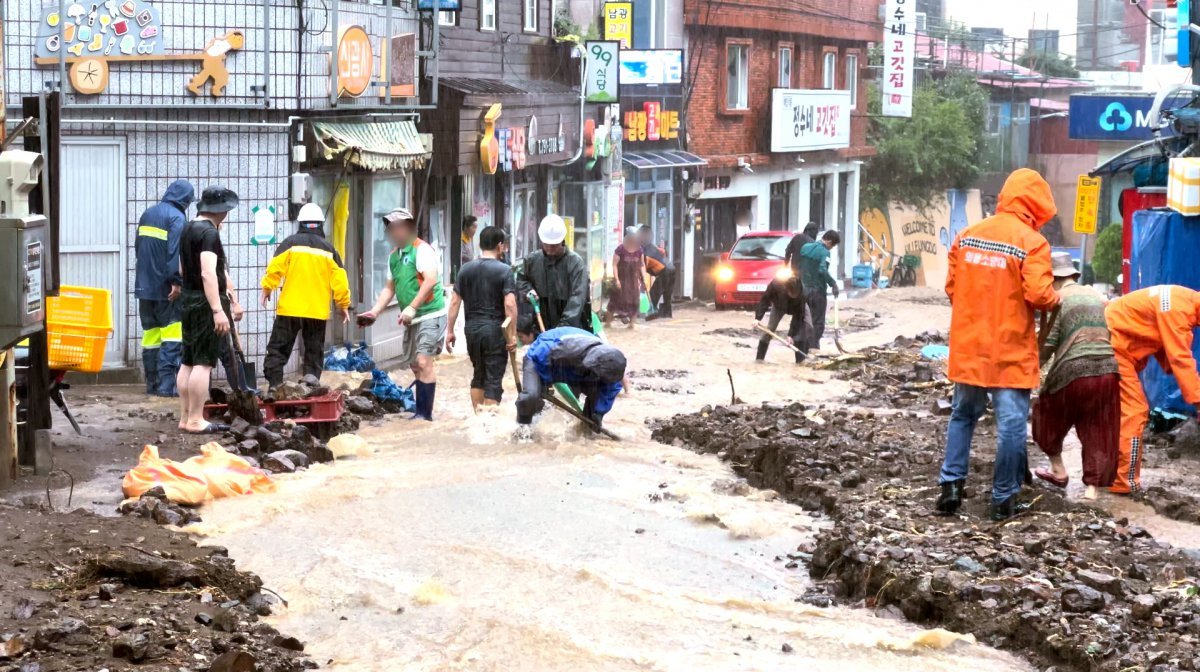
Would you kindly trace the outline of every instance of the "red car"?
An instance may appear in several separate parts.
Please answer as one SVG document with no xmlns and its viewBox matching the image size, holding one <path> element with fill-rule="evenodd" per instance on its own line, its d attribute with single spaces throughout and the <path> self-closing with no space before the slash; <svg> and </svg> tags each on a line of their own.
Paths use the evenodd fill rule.
<svg viewBox="0 0 1200 672">
<path fill-rule="evenodd" d="M 794 234 L 780 231 L 756 231 L 747 233 L 740 237 L 729 252 L 723 253 L 714 271 L 716 304 L 718 310 L 736 307 L 752 307 L 756 305 L 770 282 L 777 277 L 789 277 L 792 270 L 784 264 L 785 251 Z"/>
</svg>

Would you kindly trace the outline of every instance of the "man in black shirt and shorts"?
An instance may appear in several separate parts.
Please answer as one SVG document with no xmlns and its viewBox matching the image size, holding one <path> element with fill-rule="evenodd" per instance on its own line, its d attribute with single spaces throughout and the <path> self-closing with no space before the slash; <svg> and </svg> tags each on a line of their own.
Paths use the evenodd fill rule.
<svg viewBox="0 0 1200 672">
<path fill-rule="evenodd" d="M 180 271 L 183 283 L 181 292 L 183 339 L 182 365 L 178 374 L 177 385 L 181 403 L 180 429 L 193 434 L 220 433 L 228 427 L 204 421 L 203 407 L 208 398 L 212 370 L 217 363 L 222 339 L 230 332 L 230 322 L 240 320 L 243 312 L 229 277 L 226 258 L 219 232 L 230 211 L 237 207 L 239 200 L 237 194 L 223 187 L 208 187 L 203 193 L 197 208 L 198 218 L 185 226 L 180 242 Z"/>
<path fill-rule="evenodd" d="M 499 259 L 507 252 L 506 234 L 499 227 L 489 226 L 478 235 L 482 256 L 463 265 L 457 277 L 451 300 L 448 323 L 447 349 L 451 352 L 456 341 L 454 326 L 462 304 L 466 304 L 464 333 L 467 341 L 467 351 L 474 369 L 471 387 L 472 407 L 477 411 L 480 405 L 493 406 L 500 404 L 503 390 L 502 383 L 506 371 L 507 353 L 515 348 L 515 342 L 508 342 L 502 326 L 506 317 L 515 325 L 518 314 L 515 279 L 512 268 Z"/>
</svg>

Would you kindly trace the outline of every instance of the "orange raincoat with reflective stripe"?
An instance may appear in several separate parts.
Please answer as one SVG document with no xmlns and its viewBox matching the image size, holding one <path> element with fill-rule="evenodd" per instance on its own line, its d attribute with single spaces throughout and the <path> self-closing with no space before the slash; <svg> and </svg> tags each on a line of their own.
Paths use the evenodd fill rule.
<svg viewBox="0 0 1200 672">
<path fill-rule="evenodd" d="M 1116 354 L 1134 364 L 1137 372 L 1141 372 L 1151 355 L 1158 360 L 1163 370 L 1173 375 L 1186 402 L 1195 405 L 1200 404 L 1200 377 L 1192 351 L 1194 330 L 1200 323 L 1200 293 L 1184 287 L 1166 285 L 1139 290 L 1111 302 L 1105 312 Z"/>
<path fill-rule="evenodd" d="M 1049 245 L 1038 230 L 1057 213 L 1050 187 L 1036 171 L 1021 168 L 1010 175 L 999 196 L 995 215 L 965 229 L 956 239 L 949 253 L 946 291 L 952 305 L 948 377 L 954 382 L 988 388 L 1036 389 L 1039 385 L 1039 363 L 1034 325 L 1035 310 L 1052 310 L 1061 301 L 1053 288 Z"/>
</svg>

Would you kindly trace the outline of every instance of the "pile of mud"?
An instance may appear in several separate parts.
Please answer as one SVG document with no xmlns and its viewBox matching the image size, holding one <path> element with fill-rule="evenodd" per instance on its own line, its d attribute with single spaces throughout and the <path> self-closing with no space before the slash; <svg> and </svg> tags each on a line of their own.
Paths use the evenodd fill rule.
<svg viewBox="0 0 1200 672">
<path fill-rule="evenodd" d="M 822 365 L 824 369 L 833 371 L 835 377 L 860 383 L 862 388 L 843 399 L 847 404 L 870 408 L 900 408 L 925 410 L 938 415 L 949 415 L 953 385 L 946 377 L 946 364 L 944 360 L 930 360 L 922 357 L 921 349 L 928 345 L 943 345 L 947 339 L 939 332 L 928 332 L 915 338 L 900 337 L 886 347 L 872 347 L 839 356 Z"/>
<path fill-rule="evenodd" d="M 58 670 L 113 670 L 145 669 L 202 672 L 230 672 L 255 669 L 264 672 L 296 672 L 318 666 L 302 654 L 304 644 L 259 621 L 279 599 L 265 594 L 259 577 L 238 571 L 222 547 L 199 548 L 184 534 L 169 531 L 139 517 L 103 518 L 84 512 L 56 514 L 23 509 L 2 508 L 0 515 L 0 608 L 0 672 L 50 672 Z"/>
<path fill-rule="evenodd" d="M 1023 496 L 1033 509 L 1009 521 L 995 525 L 987 517 L 995 429 L 985 420 L 977 430 L 967 500 L 959 517 L 943 518 L 932 515 L 945 421 L 904 413 L 826 411 L 793 404 L 712 408 L 660 422 L 653 432 L 656 440 L 719 455 L 753 486 L 772 489 L 801 506 L 826 513 L 834 523 L 820 534 L 810 556 L 799 554 L 817 583 L 812 593 L 798 598 L 820 605 L 832 600 L 897 613 L 917 622 L 973 633 L 988 645 L 1016 651 L 1060 670 L 1200 670 L 1200 601 L 1197 597 L 1197 557 L 1154 540 L 1147 532 L 1095 509 L 1078 505 L 1043 487 L 1028 488 Z"/>
</svg>

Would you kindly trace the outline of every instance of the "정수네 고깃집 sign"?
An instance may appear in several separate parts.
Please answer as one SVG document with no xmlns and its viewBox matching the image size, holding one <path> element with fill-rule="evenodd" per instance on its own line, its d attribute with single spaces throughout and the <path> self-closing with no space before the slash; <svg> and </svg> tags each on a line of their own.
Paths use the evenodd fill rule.
<svg viewBox="0 0 1200 672">
<path fill-rule="evenodd" d="M 616 103 L 619 99 L 619 61 L 618 57 L 619 43 L 615 41 L 590 41 L 585 44 L 586 56 L 589 60 L 587 68 L 587 78 L 585 92 L 587 103 Z"/>
<path fill-rule="evenodd" d="M 882 75 L 882 115 L 897 117 L 911 117 L 913 102 L 913 70 L 915 54 L 916 0 L 887 0 L 882 45 L 883 70 Z"/>
<path fill-rule="evenodd" d="M 1097 228 L 1098 210 L 1101 187 L 1101 178 L 1084 175 L 1080 175 L 1078 179 L 1074 220 L 1074 232 L 1091 235 L 1096 233 Z"/>
<path fill-rule="evenodd" d="M 618 2 L 605 2 L 603 6 L 604 30 L 604 37 L 606 41 L 618 41 L 621 49 L 630 49 L 633 44 L 633 3 L 626 1 Z"/>
<path fill-rule="evenodd" d="M 850 117 L 851 96 L 850 91 L 818 90 L 774 89 L 772 93 L 771 152 L 812 151 L 850 147 Z"/>
</svg>

